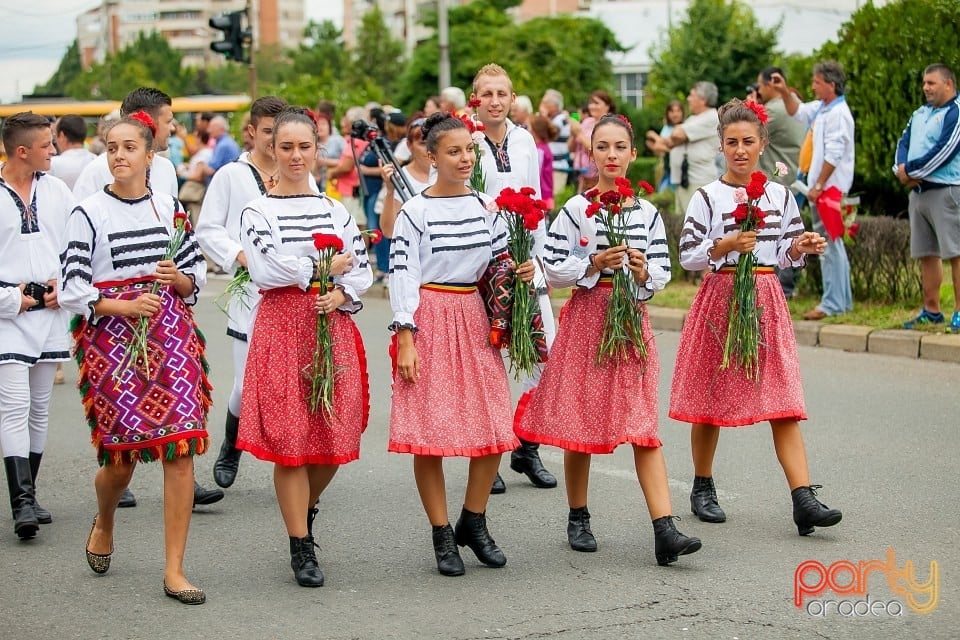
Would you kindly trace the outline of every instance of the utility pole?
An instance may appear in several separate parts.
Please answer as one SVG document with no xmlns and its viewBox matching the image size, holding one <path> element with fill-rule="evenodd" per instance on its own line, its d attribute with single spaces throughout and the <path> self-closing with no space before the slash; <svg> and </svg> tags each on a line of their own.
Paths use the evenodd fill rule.
<svg viewBox="0 0 960 640">
<path fill-rule="evenodd" d="M 449 52 L 449 30 L 447 6 L 447 0 L 438 0 L 438 34 L 439 56 L 439 90 L 441 91 L 451 85 L 451 78 Z"/>
</svg>

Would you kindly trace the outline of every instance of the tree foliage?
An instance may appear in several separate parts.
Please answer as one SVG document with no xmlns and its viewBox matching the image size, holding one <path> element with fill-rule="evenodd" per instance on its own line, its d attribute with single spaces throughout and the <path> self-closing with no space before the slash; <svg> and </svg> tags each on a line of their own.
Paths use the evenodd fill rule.
<svg viewBox="0 0 960 640">
<path fill-rule="evenodd" d="M 44 84 L 35 86 L 34 93 L 52 95 L 65 95 L 68 84 L 82 72 L 82 65 L 79 50 L 78 41 L 75 39 L 70 45 L 61 60 L 56 71 Z"/>
<path fill-rule="evenodd" d="M 396 88 L 400 70 L 403 65 L 404 43 L 393 36 L 388 28 L 379 6 L 375 7 L 364 14 L 357 35 L 357 43 L 351 53 L 353 76 L 363 76 L 381 89 L 386 97 L 392 96 Z"/>
<path fill-rule="evenodd" d="M 178 50 L 171 48 L 164 38 L 157 32 L 139 34 L 134 42 L 117 52 L 107 56 L 103 63 L 96 64 L 76 76 L 66 87 L 65 94 L 78 99 L 100 98 L 120 100 L 133 88 L 140 86 L 154 86 L 171 95 L 181 95 L 195 92 L 195 73 L 181 66 L 182 56 Z"/>
<path fill-rule="evenodd" d="M 734 97 L 742 97 L 745 85 L 755 82 L 759 70 L 771 64 L 774 59 L 779 26 L 768 30 L 760 27 L 751 8 L 738 0 L 694 0 L 690 3 L 686 18 L 670 30 L 664 43 L 651 48 L 650 55 L 654 62 L 649 75 L 649 87 L 655 105 L 659 107 L 674 98 L 683 98 L 697 81 L 705 80 L 717 84 L 721 103 Z"/>
<path fill-rule="evenodd" d="M 530 95 L 535 104 L 546 88 L 554 88 L 562 92 L 570 105 L 583 101 L 591 91 L 599 88 L 610 89 L 613 85 L 612 66 L 605 54 L 624 50 L 607 27 L 597 20 L 567 15 L 535 19 L 519 24 L 504 10 L 521 4 L 516 0 L 475 0 L 467 4 L 451 8 L 448 15 L 451 70 L 451 83 L 469 93 L 474 75 L 486 63 L 499 62 L 510 74 L 516 93 Z M 438 92 L 439 43 L 435 35 L 418 46 L 402 75 L 395 102 L 409 109 L 419 108 L 425 98 Z M 428 26 L 437 26 L 436 15 L 431 13 L 423 22 Z"/>
<path fill-rule="evenodd" d="M 932 63 L 941 61 L 960 73 L 960 7 L 955 0 L 901 0 L 881 6 L 868 3 L 860 8 L 842 28 L 837 40 L 824 46 L 818 53 L 819 59 L 835 59 L 843 65 L 848 78 L 847 89 L 848 103 L 854 116 L 856 127 L 856 171 L 861 185 L 875 198 L 881 195 L 899 200 L 900 207 L 904 205 L 903 189 L 891 172 L 897 142 L 912 112 L 926 102 L 921 89 L 923 68 Z"/>
</svg>

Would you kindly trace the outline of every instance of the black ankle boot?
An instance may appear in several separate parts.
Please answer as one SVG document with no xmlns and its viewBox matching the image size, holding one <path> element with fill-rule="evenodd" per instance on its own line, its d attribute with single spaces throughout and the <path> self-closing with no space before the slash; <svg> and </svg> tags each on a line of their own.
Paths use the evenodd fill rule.
<svg viewBox="0 0 960 640">
<path fill-rule="evenodd" d="M 573 550 L 583 552 L 595 552 L 597 549 L 597 543 L 590 527 L 590 515 L 587 506 L 575 509 L 570 509 L 568 519 L 568 525 L 567 529 L 569 544 Z"/>
<path fill-rule="evenodd" d="M 455 529 L 455 539 L 457 544 L 461 546 L 469 546 L 482 563 L 491 567 L 503 567 L 506 563 L 505 556 L 490 535 L 486 525 L 485 513 L 474 513 L 463 508 Z"/>
<path fill-rule="evenodd" d="M 37 479 L 41 460 L 43 453 L 30 452 L 29 455 L 30 470 L 34 488 L 34 508 L 37 518 L 39 524 L 48 524 L 52 523 L 52 516 L 49 511 L 39 505 L 36 499 L 37 487 Z"/>
<path fill-rule="evenodd" d="M 822 488 L 820 484 L 795 488 L 791 493 L 793 504 L 793 518 L 798 530 L 799 535 L 804 536 L 814 533 L 814 527 L 826 527 L 835 525 L 841 521 L 842 517 L 841 511 L 834 509 L 830 509 L 816 498 L 816 490 Z"/>
<path fill-rule="evenodd" d="M 28 458 L 11 456 L 4 458 L 4 462 L 14 520 L 14 527 L 16 535 L 23 540 L 35 537 L 39 527 L 39 523 L 35 509 L 35 499 L 29 459 Z"/>
<path fill-rule="evenodd" d="M 494 480 L 490 493 L 494 495 L 502 494 L 506 492 L 506 488 L 503 480 L 501 476 L 498 472 Z"/>
<path fill-rule="evenodd" d="M 308 535 L 313 538 L 313 524 L 315 519 L 319 512 L 319 510 L 316 506 L 308 509 L 307 518 L 307 523 Z"/>
<path fill-rule="evenodd" d="M 432 532 L 433 544 L 439 573 L 446 576 L 459 576 L 464 575 L 465 569 L 456 543 L 453 529 L 449 524 L 441 526 L 432 526 Z"/>
<path fill-rule="evenodd" d="M 724 511 L 720 508 L 712 476 L 706 477 L 695 476 L 693 487 L 690 498 L 692 511 L 701 521 L 713 523 L 723 523 L 726 519 Z"/>
<path fill-rule="evenodd" d="M 676 561 L 679 555 L 685 555 L 696 552 L 702 545 L 700 538 L 686 536 L 677 530 L 673 520 L 680 518 L 673 516 L 665 516 L 652 521 L 655 535 L 655 554 L 658 565 L 665 566 Z"/>
<path fill-rule="evenodd" d="M 535 443 L 523 442 L 521 446 L 511 453 L 510 469 L 526 475 L 534 486 L 541 488 L 553 488 L 557 486 L 557 481 L 554 475 L 543 466 L 538 450 L 539 446 Z"/>
<path fill-rule="evenodd" d="M 239 422 L 239 418 L 228 410 L 225 425 L 225 436 L 217 459 L 214 465 L 213 473 L 216 484 L 221 487 L 228 488 L 234 483 L 238 470 L 239 462 L 242 452 L 236 446 Z"/>
<path fill-rule="evenodd" d="M 306 587 L 321 587 L 324 583 L 324 575 L 319 567 L 314 548 L 314 539 L 309 535 L 303 538 L 290 537 L 291 566 L 294 572 L 298 585 Z"/>
</svg>

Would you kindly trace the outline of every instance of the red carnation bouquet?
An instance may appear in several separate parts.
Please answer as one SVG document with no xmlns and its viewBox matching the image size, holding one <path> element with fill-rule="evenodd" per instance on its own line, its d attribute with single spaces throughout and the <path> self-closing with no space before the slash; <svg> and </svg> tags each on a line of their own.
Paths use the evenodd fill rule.
<svg viewBox="0 0 960 640">
<path fill-rule="evenodd" d="M 126 343 L 124 354 L 113 375 L 118 380 L 123 377 L 128 369 L 135 368 L 142 363 L 142 367 L 148 381 L 151 375 L 148 339 L 148 333 L 150 318 L 141 316 L 133 329 L 131 339 Z M 168 240 L 162 261 L 173 260 L 181 248 L 191 230 L 191 226 L 187 214 L 181 211 L 175 211 L 173 221 L 173 231 Z M 160 288 L 160 283 L 155 281 L 151 285 L 150 293 L 157 294 Z"/>
<path fill-rule="evenodd" d="M 470 184 L 471 188 L 478 192 L 485 192 L 485 178 L 481 162 L 481 157 L 483 149 L 482 145 L 485 138 L 485 125 L 477 119 L 475 114 L 460 116 L 461 121 L 465 124 L 470 133 L 474 144 L 475 162 L 470 178 Z M 472 99 L 469 104 L 470 107 L 475 108 L 481 103 L 478 99 Z"/>
<path fill-rule="evenodd" d="M 733 295 L 729 309 L 727 333 L 724 343 L 723 357 L 720 368 L 722 370 L 734 365 L 741 368 L 748 379 L 755 380 L 759 378 L 759 360 L 760 326 L 762 307 L 758 307 L 755 276 L 756 256 L 751 252 L 739 256 L 735 274 Z M 761 171 L 752 172 L 750 184 L 735 190 L 734 198 L 737 205 L 732 214 L 741 231 L 754 231 L 765 227 L 764 212 L 760 209 L 759 202 L 766 192 L 767 176 Z"/>
<path fill-rule="evenodd" d="M 516 377 L 520 379 L 521 374 L 531 374 L 537 363 L 547 361 L 546 340 L 535 287 L 512 274 L 510 290 L 506 292 L 511 299 L 509 324 L 505 328 L 502 323 L 493 326 L 490 336 L 490 343 L 499 348 L 507 348 Z M 496 212 L 505 222 L 508 232 L 508 251 L 515 265 L 520 265 L 532 259 L 533 233 L 545 217 L 547 206 L 543 200 L 534 198 L 536 191 L 530 187 L 523 187 L 519 192 L 507 186 L 495 200 Z"/>
<path fill-rule="evenodd" d="M 645 362 L 647 351 L 642 327 L 643 307 L 638 303 L 635 291 L 637 285 L 631 273 L 621 268 L 612 274 L 612 291 L 606 310 L 601 338 L 596 357 L 598 367 L 611 359 L 617 362 L 635 355 Z M 628 233 L 628 217 L 624 213 L 624 203 L 635 196 L 629 180 L 619 176 L 615 181 L 616 189 L 601 193 L 595 187 L 583 195 L 590 201 L 585 213 L 587 217 L 596 217 L 605 229 L 610 247 L 626 244 Z"/>
<path fill-rule="evenodd" d="M 333 415 L 333 402 L 336 371 L 334 363 L 332 338 L 330 332 L 330 317 L 326 314 L 318 314 L 316 328 L 316 343 L 310 369 L 306 376 L 310 382 L 311 387 L 308 401 L 311 411 L 316 412 L 321 410 L 328 415 Z M 338 235 L 315 233 L 313 237 L 315 247 L 319 252 L 319 258 L 316 264 L 315 279 L 320 285 L 318 295 L 324 295 L 329 289 L 330 274 L 333 257 L 344 249 L 343 241 Z"/>
</svg>

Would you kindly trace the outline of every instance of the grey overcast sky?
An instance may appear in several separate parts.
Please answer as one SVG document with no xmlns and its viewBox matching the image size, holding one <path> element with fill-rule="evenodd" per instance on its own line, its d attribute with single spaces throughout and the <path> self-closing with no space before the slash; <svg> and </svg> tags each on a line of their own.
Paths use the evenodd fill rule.
<svg viewBox="0 0 960 640">
<path fill-rule="evenodd" d="M 0 3 L 0 24 L 4 25 L 5 38 L 0 44 L 0 102 L 18 101 L 22 94 L 32 92 L 35 85 L 46 81 L 55 70 L 62 56 L 76 35 L 76 16 L 100 4 L 97 0 L 37 0 L 26 5 L 18 5 L 13 1 Z M 342 2 L 335 0 L 306 0 L 307 17 L 318 20 L 332 19 L 339 23 L 342 19 Z"/>
</svg>

